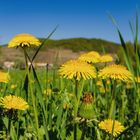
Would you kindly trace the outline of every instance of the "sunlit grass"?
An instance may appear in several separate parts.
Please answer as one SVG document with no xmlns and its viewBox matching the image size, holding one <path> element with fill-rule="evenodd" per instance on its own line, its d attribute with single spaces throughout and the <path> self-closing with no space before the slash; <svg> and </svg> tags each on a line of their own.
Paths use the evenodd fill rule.
<svg viewBox="0 0 140 140">
<path fill-rule="evenodd" d="M 33 139 L 37 140 L 61 140 L 85 140 L 101 140 L 118 139 L 122 140 L 131 139 L 140 139 L 140 87 L 137 76 L 138 78 L 140 75 L 140 67 L 139 63 L 140 55 L 138 45 L 138 34 L 137 30 L 138 18 L 136 21 L 136 32 L 134 42 L 134 49 L 132 49 L 135 56 L 134 60 L 130 58 L 128 52 L 126 44 L 119 29 L 117 29 L 122 45 L 122 50 L 124 57 L 124 65 L 119 65 L 117 61 L 110 55 L 106 61 L 100 60 L 101 56 L 97 51 L 99 61 L 96 61 L 96 64 L 91 61 L 91 57 L 84 54 L 84 60 L 73 60 L 67 62 L 61 66 L 55 66 L 51 69 L 47 67 L 43 69 L 35 69 L 33 62 L 38 54 L 43 44 L 47 42 L 47 40 L 41 44 L 33 55 L 29 57 L 27 47 L 31 46 L 29 42 L 28 46 L 24 40 L 19 40 L 24 42 L 22 46 L 18 44 L 21 48 L 25 57 L 26 70 L 9 70 L 10 80 L 7 82 L 0 82 L 0 97 L 1 101 L 0 108 L 1 113 L 0 122 L 0 138 L 10 140 L 10 139 L 15 140 Z M 49 38 L 55 30 L 47 37 Z M 27 62 L 31 62 L 29 66 Z M 57 63 L 57 57 L 56 59 L 56 65 Z M 21 101 L 25 101 L 22 104 Z"/>
</svg>

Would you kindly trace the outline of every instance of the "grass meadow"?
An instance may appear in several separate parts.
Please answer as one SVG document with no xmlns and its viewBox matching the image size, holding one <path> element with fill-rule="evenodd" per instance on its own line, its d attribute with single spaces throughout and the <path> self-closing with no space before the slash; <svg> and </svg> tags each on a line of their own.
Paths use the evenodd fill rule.
<svg viewBox="0 0 140 140">
<path fill-rule="evenodd" d="M 33 65 L 34 59 L 35 59 L 44 43 L 47 43 L 48 38 L 52 35 L 53 31 L 50 35 L 42 44 L 38 43 L 32 36 L 23 34 L 15 37 L 9 44 L 9 49 L 14 46 L 23 51 L 25 58 L 26 69 L 22 70 L 12 69 L 4 73 L 8 75 L 8 79 L 2 72 L 0 76 L 0 139 L 7 140 L 83 140 L 140 140 L 140 54 L 138 38 L 138 16 L 136 19 L 136 27 L 133 29 L 130 23 L 130 25 L 134 38 L 132 51 L 135 54 L 133 58 L 129 57 L 129 53 L 122 35 L 118 27 L 116 27 L 121 43 L 121 50 L 123 54 L 124 62 L 123 66 L 119 60 L 114 60 L 112 56 L 104 52 L 104 55 L 94 51 L 88 52 L 75 60 L 71 60 L 59 66 L 55 64 L 53 68 L 49 68 L 46 63 L 46 68 L 40 69 L 36 69 Z M 28 55 L 28 50 L 30 50 L 32 45 L 39 46 L 35 53 L 31 56 Z M 29 61 L 31 65 L 27 65 Z"/>
</svg>

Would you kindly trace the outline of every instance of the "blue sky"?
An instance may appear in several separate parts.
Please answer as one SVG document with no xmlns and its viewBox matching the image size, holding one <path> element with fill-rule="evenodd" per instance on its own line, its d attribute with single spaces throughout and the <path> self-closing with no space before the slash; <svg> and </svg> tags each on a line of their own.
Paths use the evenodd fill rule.
<svg viewBox="0 0 140 140">
<path fill-rule="evenodd" d="M 57 30 L 51 38 L 54 39 L 72 38 L 77 37 L 96 38 L 100 38 L 116 42 L 119 42 L 119 38 L 114 26 L 108 16 L 108 13 L 111 13 L 116 19 L 122 32 L 125 39 L 127 41 L 132 39 L 131 35 L 131 31 L 130 31 L 128 22 L 129 20 L 133 21 L 135 20 L 136 6 L 139 12 L 140 0 L 0 0 L 0 44 L 4 44 L 8 42 L 11 38 L 17 34 L 22 33 L 28 33 L 32 34 L 37 37 L 46 37 L 54 29 L 56 25 L 60 25 Z"/>
</svg>

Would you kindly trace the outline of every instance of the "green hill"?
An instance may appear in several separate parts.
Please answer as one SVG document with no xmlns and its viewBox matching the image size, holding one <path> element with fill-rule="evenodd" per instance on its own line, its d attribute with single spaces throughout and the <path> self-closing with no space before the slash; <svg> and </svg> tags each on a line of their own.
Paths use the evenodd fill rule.
<svg viewBox="0 0 140 140">
<path fill-rule="evenodd" d="M 93 50 L 101 52 L 103 49 L 104 48 L 106 52 L 110 52 L 112 53 L 117 51 L 119 46 L 120 46 L 120 45 L 113 42 L 108 41 L 100 39 L 95 39 L 79 38 L 73 38 L 69 39 L 55 40 L 48 40 L 48 42 L 46 44 L 42 49 L 49 48 L 58 48 L 69 49 L 75 52 L 84 51 L 91 51 Z M 45 40 L 43 39 L 42 39 L 40 40 Z"/>
<path fill-rule="evenodd" d="M 35 60 L 37 62 L 43 62 L 54 63 L 55 59 L 55 58 L 59 56 L 61 61 L 60 63 L 62 63 L 70 59 L 75 59 L 79 57 L 82 53 L 89 51 L 97 51 L 101 54 L 104 50 L 107 53 L 118 54 L 118 51 L 121 55 L 120 50 L 120 45 L 113 42 L 105 41 L 107 40 L 97 39 L 78 38 L 69 38 L 71 39 L 53 40 L 48 40 L 41 49 Z M 0 47 L 0 66 L 2 66 L 5 61 L 15 62 L 15 63 L 19 64 L 23 64 L 24 62 L 24 56 L 22 50 L 23 49 L 7 48 L 7 45 L 2 46 L 4 47 Z M 29 54 L 32 55 L 36 49 L 36 48 L 34 49 L 29 49 Z M 41 41 L 45 40 L 42 37 Z"/>
</svg>

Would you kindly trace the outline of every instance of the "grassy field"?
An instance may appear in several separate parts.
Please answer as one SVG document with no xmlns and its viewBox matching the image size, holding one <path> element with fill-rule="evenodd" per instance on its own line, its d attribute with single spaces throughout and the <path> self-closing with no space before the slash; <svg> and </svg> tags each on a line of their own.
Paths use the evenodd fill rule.
<svg viewBox="0 0 140 140">
<path fill-rule="evenodd" d="M 112 93 L 115 87 L 116 99 L 115 119 L 122 123 L 125 127 L 124 131 L 118 134 L 116 138 L 114 136 L 113 139 L 139 139 L 139 132 L 138 113 L 139 107 L 138 103 L 139 91 L 139 83 L 124 82 L 111 80 L 102 80 L 97 77 L 95 79 L 85 80 L 80 80 L 78 83 L 78 91 L 77 91 L 80 96 L 80 101 L 78 104 L 78 110 L 76 119 L 74 121 L 75 88 L 74 79 L 70 80 L 60 77 L 58 73 L 58 69 L 48 70 L 43 69 L 36 71 L 37 77 L 34 74 L 30 73 L 30 79 L 25 81 L 26 70 L 13 70 L 9 71 L 11 79 L 8 84 L 1 84 L 1 96 L 5 96 L 10 94 L 22 97 L 27 101 L 29 105 L 29 109 L 24 111 L 16 111 L 9 116 L 8 110 L 3 110 L 1 107 L 1 131 L 0 129 L 2 139 L 11 139 L 15 140 L 24 139 L 41 139 L 39 140 L 48 139 L 54 140 L 61 139 L 66 139 L 70 140 L 74 138 L 74 133 L 73 135 L 75 121 L 77 125 L 77 139 L 94 139 L 96 140 L 111 139 L 111 134 L 104 131 L 99 127 L 99 122 L 109 118 L 110 107 L 112 103 Z M 90 93 L 93 99 L 92 105 L 92 109 L 85 109 L 81 117 L 80 112 L 79 112 L 83 102 L 83 94 Z M 97 66 L 96 67 L 98 70 L 103 69 L 103 66 Z M 93 116 L 88 119 L 87 114 Z"/>
<path fill-rule="evenodd" d="M 77 59 L 66 62 L 59 67 L 58 65 L 54 65 L 52 69 L 48 68 L 48 64 L 45 69 L 34 69 L 33 62 L 42 48 L 45 42 L 41 44 L 38 40 L 29 35 L 21 35 L 21 37 L 16 39 L 22 43 L 20 45 L 12 42 L 10 47 L 15 47 L 16 45 L 21 48 L 25 60 L 26 70 L 9 70 L 8 73 L 0 72 L 0 111 L 1 115 L 0 120 L 0 139 L 9 140 L 88 140 L 140 140 L 140 62 L 140 55 L 138 39 L 138 32 L 136 32 L 132 50 L 133 57 L 130 57 L 130 47 L 124 41 L 119 29 L 117 29 L 120 38 L 121 44 L 120 48 L 122 57 L 124 58 L 122 63 L 119 58 L 114 61 L 111 55 L 106 55 L 93 51 L 83 54 Z M 28 54 L 28 50 L 32 42 L 40 47 L 30 56 Z M 24 40 L 26 36 L 29 38 L 30 42 Z M 31 62 L 29 66 L 27 62 Z"/>
</svg>

